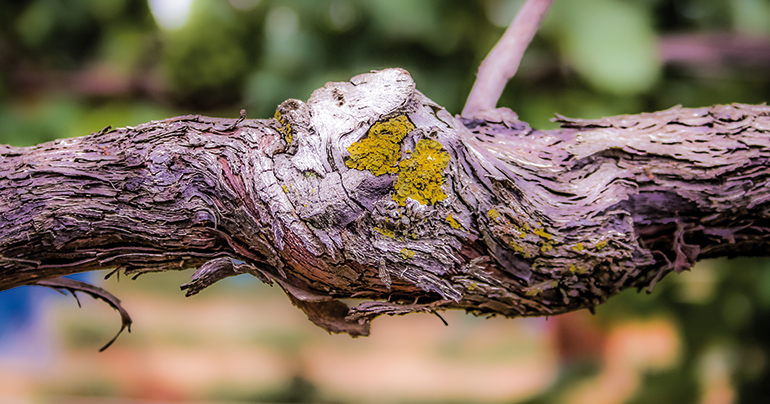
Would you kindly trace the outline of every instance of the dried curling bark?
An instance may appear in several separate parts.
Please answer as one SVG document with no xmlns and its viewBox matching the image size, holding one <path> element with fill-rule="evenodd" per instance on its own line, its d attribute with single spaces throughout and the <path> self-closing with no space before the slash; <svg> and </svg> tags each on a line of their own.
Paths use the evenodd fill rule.
<svg viewBox="0 0 770 404">
<path fill-rule="evenodd" d="M 349 83 L 329 83 L 306 101 L 286 100 L 269 120 L 227 119 L 185 116 L 23 148 L 0 146 L 0 290 L 39 283 L 70 273 L 106 268 L 132 276 L 157 271 L 198 268 L 185 288 L 189 296 L 228 276 L 250 274 L 279 285 L 312 322 L 330 331 L 366 336 L 373 317 L 459 308 L 480 315 L 528 316 L 551 315 L 595 306 L 626 287 L 651 288 L 666 273 L 688 269 L 700 258 L 768 254 L 770 107 L 738 104 L 697 109 L 676 108 L 656 113 L 591 120 L 558 119 L 563 128 L 552 131 L 535 131 L 505 108 L 457 118 L 418 92 L 408 72 L 397 68 L 355 76 Z M 356 307 L 347 307 L 342 298 L 362 299 Z"/>
</svg>

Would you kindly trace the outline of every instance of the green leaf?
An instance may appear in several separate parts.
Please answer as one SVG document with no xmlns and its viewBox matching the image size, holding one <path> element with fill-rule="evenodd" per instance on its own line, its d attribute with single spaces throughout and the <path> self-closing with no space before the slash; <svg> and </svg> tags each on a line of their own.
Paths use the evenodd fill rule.
<svg viewBox="0 0 770 404">
<path fill-rule="evenodd" d="M 583 0 L 556 2 L 561 9 L 557 16 L 561 19 L 560 41 L 562 53 L 578 74 L 596 89 L 616 94 L 633 94 L 648 90 L 659 78 L 661 71 L 661 63 L 657 55 L 657 38 L 647 9 L 636 3 L 613 0 Z"/>
<path fill-rule="evenodd" d="M 767 23 L 770 21 L 770 3 L 765 0 L 734 0 L 729 3 L 732 10 L 731 14 L 733 21 L 733 29 L 738 32 L 759 35 L 770 33 L 770 24 Z"/>
</svg>

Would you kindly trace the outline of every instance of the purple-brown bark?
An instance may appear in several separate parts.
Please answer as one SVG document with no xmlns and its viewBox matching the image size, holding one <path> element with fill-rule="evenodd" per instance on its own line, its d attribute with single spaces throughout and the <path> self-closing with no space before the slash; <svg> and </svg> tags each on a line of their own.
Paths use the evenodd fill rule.
<svg viewBox="0 0 770 404">
<path fill-rule="evenodd" d="M 770 107 L 730 105 L 591 120 L 559 119 L 561 130 L 535 131 L 505 108 L 457 119 L 418 92 L 406 71 L 392 69 L 354 77 L 350 83 L 331 83 L 314 93 L 307 103 L 290 99 L 281 105 L 275 120 L 225 119 L 186 116 L 23 148 L 0 147 L 0 290 L 37 283 L 80 271 L 107 268 L 133 275 L 157 271 L 199 268 L 185 288 L 190 295 L 225 277 L 245 273 L 279 284 L 312 321 L 327 330 L 366 336 L 370 320 L 378 315 L 454 309 L 510 316 L 550 315 L 595 306 L 623 289 L 652 287 L 666 272 L 688 270 L 698 259 L 721 256 L 767 255 L 770 208 Z M 398 161 L 380 165 L 369 155 L 358 156 L 370 166 L 352 164 L 351 146 L 377 139 L 373 127 L 404 118 L 414 126 L 402 139 L 388 138 Z M 350 309 L 341 298 L 358 298 L 363 302 Z"/>
</svg>

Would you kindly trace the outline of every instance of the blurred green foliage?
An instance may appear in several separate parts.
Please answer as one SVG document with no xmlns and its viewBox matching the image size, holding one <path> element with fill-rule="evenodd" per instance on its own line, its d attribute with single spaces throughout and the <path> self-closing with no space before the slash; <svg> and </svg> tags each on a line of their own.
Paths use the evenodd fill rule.
<svg viewBox="0 0 770 404">
<path fill-rule="evenodd" d="M 82 135 L 108 125 L 123 126 L 190 112 L 232 116 L 245 107 L 250 117 L 269 117 L 277 104 L 287 98 L 305 99 L 327 81 L 344 80 L 358 73 L 394 66 L 406 68 L 413 74 L 421 91 L 457 114 L 474 80 L 475 69 L 520 7 L 522 0 L 369 0 L 270 1 L 266 0 L 193 0 L 188 10 L 171 10 L 181 27 L 163 28 L 158 22 L 170 19 L 141 0 L 33 0 L 23 3 L 0 1 L 0 141 L 27 145 L 59 137 Z M 766 0 L 701 1 L 689 0 L 585 0 L 556 2 L 541 31 L 527 53 L 517 77 L 509 85 L 498 105 L 511 107 L 536 127 L 553 128 L 549 120 L 555 112 L 583 118 L 661 109 L 678 104 L 693 106 L 716 103 L 764 101 L 769 81 L 762 67 L 667 65 L 656 54 L 659 35 L 721 31 L 759 35 L 770 32 L 770 3 Z M 168 5 L 185 1 L 156 1 Z"/>
<path fill-rule="evenodd" d="M 134 125 L 179 114 L 196 113 L 235 117 L 243 107 L 250 117 L 271 117 L 276 105 L 288 98 L 306 99 L 327 81 L 341 81 L 368 70 L 399 66 L 411 71 L 419 90 L 453 112 L 458 114 L 473 83 L 476 68 L 524 2 L 520 0 L 314 0 L 193 0 L 188 15 L 178 9 L 171 15 L 185 23 L 177 28 L 164 28 L 144 0 L 31 0 L 26 2 L 0 1 L 0 144 L 29 145 L 61 137 L 84 135 L 104 127 Z M 558 0 L 500 101 L 536 127 L 554 128 L 549 119 L 557 112 L 567 116 L 589 118 L 667 108 L 677 104 L 696 106 L 733 102 L 758 103 L 766 101 L 770 88 L 769 67 L 732 60 L 710 63 L 670 64 L 658 57 L 658 41 L 667 34 L 723 32 L 761 36 L 770 34 L 770 0 Z M 690 273 L 666 278 L 651 296 L 627 291 L 599 308 L 599 320 L 609 322 L 661 313 L 676 318 L 686 347 L 678 367 L 649 376 L 634 403 L 696 402 L 700 369 L 713 352 L 723 353 L 742 402 L 761 402 L 769 396 L 770 324 L 770 266 L 767 260 L 713 261 Z M 565 371 L 562 384 L 580 379 L 581 371 Z M 83 339 L 92 340 L 91 330 L 83 329 Z M 544 395 L 533 402 L 552 402 Z"/>
</svg>

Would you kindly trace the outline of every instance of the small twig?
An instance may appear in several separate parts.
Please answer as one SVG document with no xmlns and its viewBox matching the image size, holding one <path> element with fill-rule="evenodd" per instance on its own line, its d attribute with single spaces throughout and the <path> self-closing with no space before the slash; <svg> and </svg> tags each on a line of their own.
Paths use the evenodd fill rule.
<svg viewBox="0 0 770 404">
<path fill-rule="evenodd" d="M 436 311 L 432 311 L 431 313 L 440 319 L 445 326 L 449 326 L 448 322 Z"/>
<path fill-rule="evenodd" d="M 227 128 L 227 130 L 231 130 L 233 129 L 244 120 L 246 119 L 246 111 L 245 109 L 241 109 L 239 113 L 239 117 L 232 125 Z"/>
<path fill-rule="evenodd" d="M 476 80 L 462 112 L 462 116 L 469 117 L 478 112 L 494 109 L 508 80 L 513 77 L 517 70 L 524 52 L 540 26 L 552 4 L 554 0 L 527 0 L 521 8 L 512 23 L 479 67 Z"/>
</svg>

